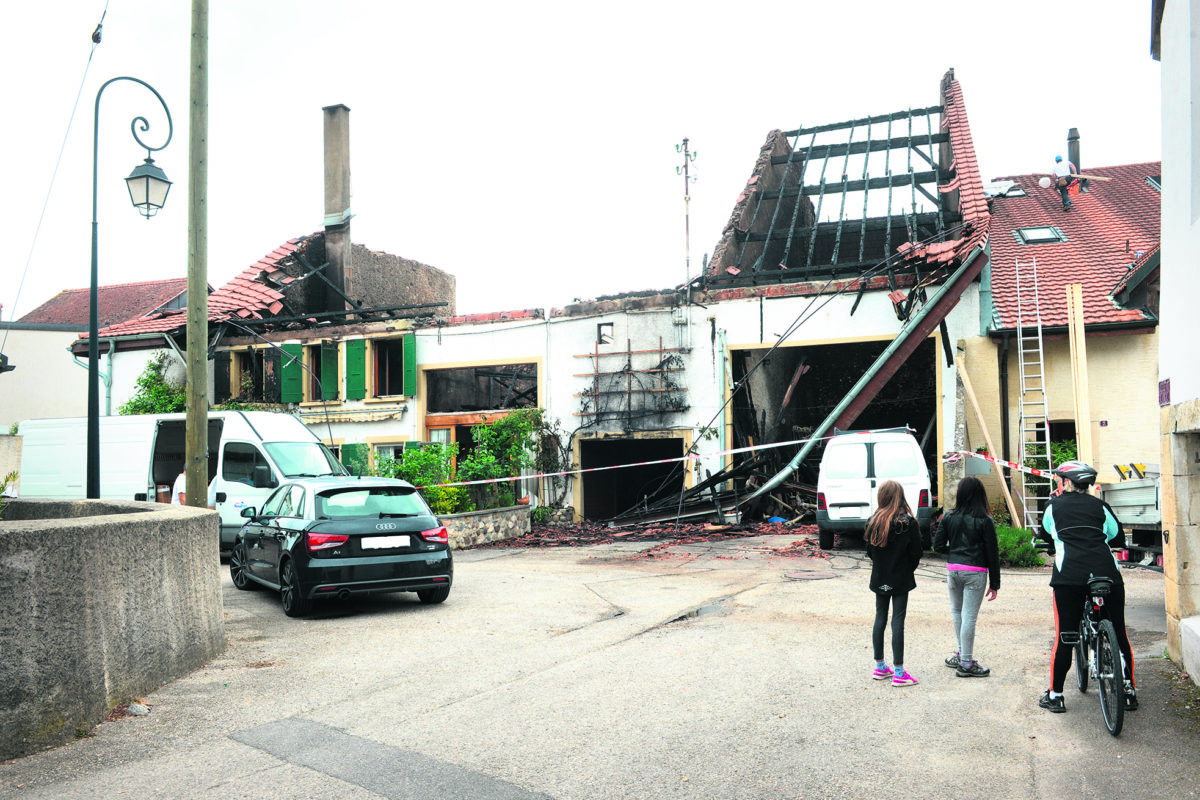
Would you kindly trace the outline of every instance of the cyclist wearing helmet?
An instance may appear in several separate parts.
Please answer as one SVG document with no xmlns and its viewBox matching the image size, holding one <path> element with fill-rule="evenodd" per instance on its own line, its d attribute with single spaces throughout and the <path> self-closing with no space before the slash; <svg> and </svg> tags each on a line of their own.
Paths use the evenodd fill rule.
<svg viewBox="0 0 1200 800">
<path fill-rule="evenodd" d="M 1126 710 L 1134 710 L 1138 706 L 1133 678 L 1133 659 L 1124 623 L 1124 587 L 1120 569 L 1109 543 L 1120 535 L 1120 528 L 1111 509 L 1104 501 L 1088 492 L 1097 475 L 1096 469 L 1082 462 L 1068 460 L 1053 470 L 1059 481 L 1059 490 L 1049 500 L 1042 518 L 1042 539 L 1049 539 L 1055 558 L 1050 583 L 1054 595 L 1055 639 L 1052 667 L 1052 684 L 1039 701 L 1039 706 L 1055 713 L 1064 712 L 1063 686 L 1073 658 L 1073 643 L 1065 643 L 1062 637 L 1077 632 L 1081 621 L 1088 578 L 1104 576 L 1113 579 L 1113 591 L 1105 600 L 1104 608 L 1117 634 L 1118 644 L 1124 660 L 1125 704 Z"/>
</svg>

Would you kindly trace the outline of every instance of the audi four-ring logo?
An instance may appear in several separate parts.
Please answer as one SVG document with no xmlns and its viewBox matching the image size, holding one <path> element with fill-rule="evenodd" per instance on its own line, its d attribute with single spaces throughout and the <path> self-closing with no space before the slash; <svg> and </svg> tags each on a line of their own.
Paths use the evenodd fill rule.
<svg viewBox="0 0 1200 800">
<path fill-rule="evenodd" d="M 392 530 L 397 529 L 398 526 L 397 523 L 380 523 L 375 526 L 377 530 Z"/>
</svg>

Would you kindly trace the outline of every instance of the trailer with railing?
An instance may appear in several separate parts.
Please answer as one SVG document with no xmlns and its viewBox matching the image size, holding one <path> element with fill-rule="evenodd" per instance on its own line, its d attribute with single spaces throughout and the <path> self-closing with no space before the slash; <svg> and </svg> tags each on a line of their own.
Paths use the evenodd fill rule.
<svg viewBox="0 0 1200 800">
<path fill-rule="evenodd" d="M 1120 560 L 1139 563 L 1144 566 L 1162 569 L 1162 537 L 1161 484 L 1157 465 L 1116 465 L 1117 472 L 1123 477 L 1120 481 L 1099 485 L 1099 495 L 1112 509 L 1125 535 L 1124 547 L 1114 548 Z"/>
</svg>

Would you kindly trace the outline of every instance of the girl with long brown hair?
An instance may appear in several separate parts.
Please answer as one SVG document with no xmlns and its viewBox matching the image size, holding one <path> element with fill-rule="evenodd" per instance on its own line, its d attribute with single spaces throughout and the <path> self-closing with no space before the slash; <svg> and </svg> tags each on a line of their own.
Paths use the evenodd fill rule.
<svg viewBox="0 0 1200 800">
<path fill-rule="evenodd" d="M 903 488 L 897 481 L 888 480 L 879 486 L 877 510 L 867 523 L 865 533 L 866 550 L 873 564 L 869 587 L 876 595 L 876 613 L 872 635 L 875 666 L 873 678 L 878 681 L 892 678 L 892 686 L 911 686 L 919 682 L 904 669 L 904 626 L 909 592 L 916 587 L 914 573 L 922 554 L 919 525 L 905 499 Z M 889 604 L 892 612 L 892 638 L 893 667 L 889 668 L 884 659 L 884 633 L 888 620 Z"/>
</svg>

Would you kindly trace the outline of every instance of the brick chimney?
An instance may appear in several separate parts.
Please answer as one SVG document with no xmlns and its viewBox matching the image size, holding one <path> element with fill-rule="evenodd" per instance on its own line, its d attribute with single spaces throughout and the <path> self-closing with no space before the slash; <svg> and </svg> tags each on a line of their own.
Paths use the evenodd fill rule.
<svg viewBox="0 0 1200 800">
<path fill-rule="evenodd" d="M 1083 174 L 1084 170 L 1080 160 L 1079 133 L 1077 128 L 1073 127 L 1069 129 L 1067 140 L 1067 157 L 1070 162 L 1075 165 L 1077 171 Z M 1080 185 L 1081 191 L 1087 191 L 1088 180 L 1081 180 Z"/>
<path fill-rule="evenodd" d="M 349 108 L 341 104 L 323 107 L 324 117 L 324 221 L 326 260 L 326 278 L 346 295 L 353 298 L 350 225 L 351 214 L 350 203 Z M 330 311 L 346 310 L 348 304 L 333 291 L 327 291 L 327 306 Z"/>
</svg>

